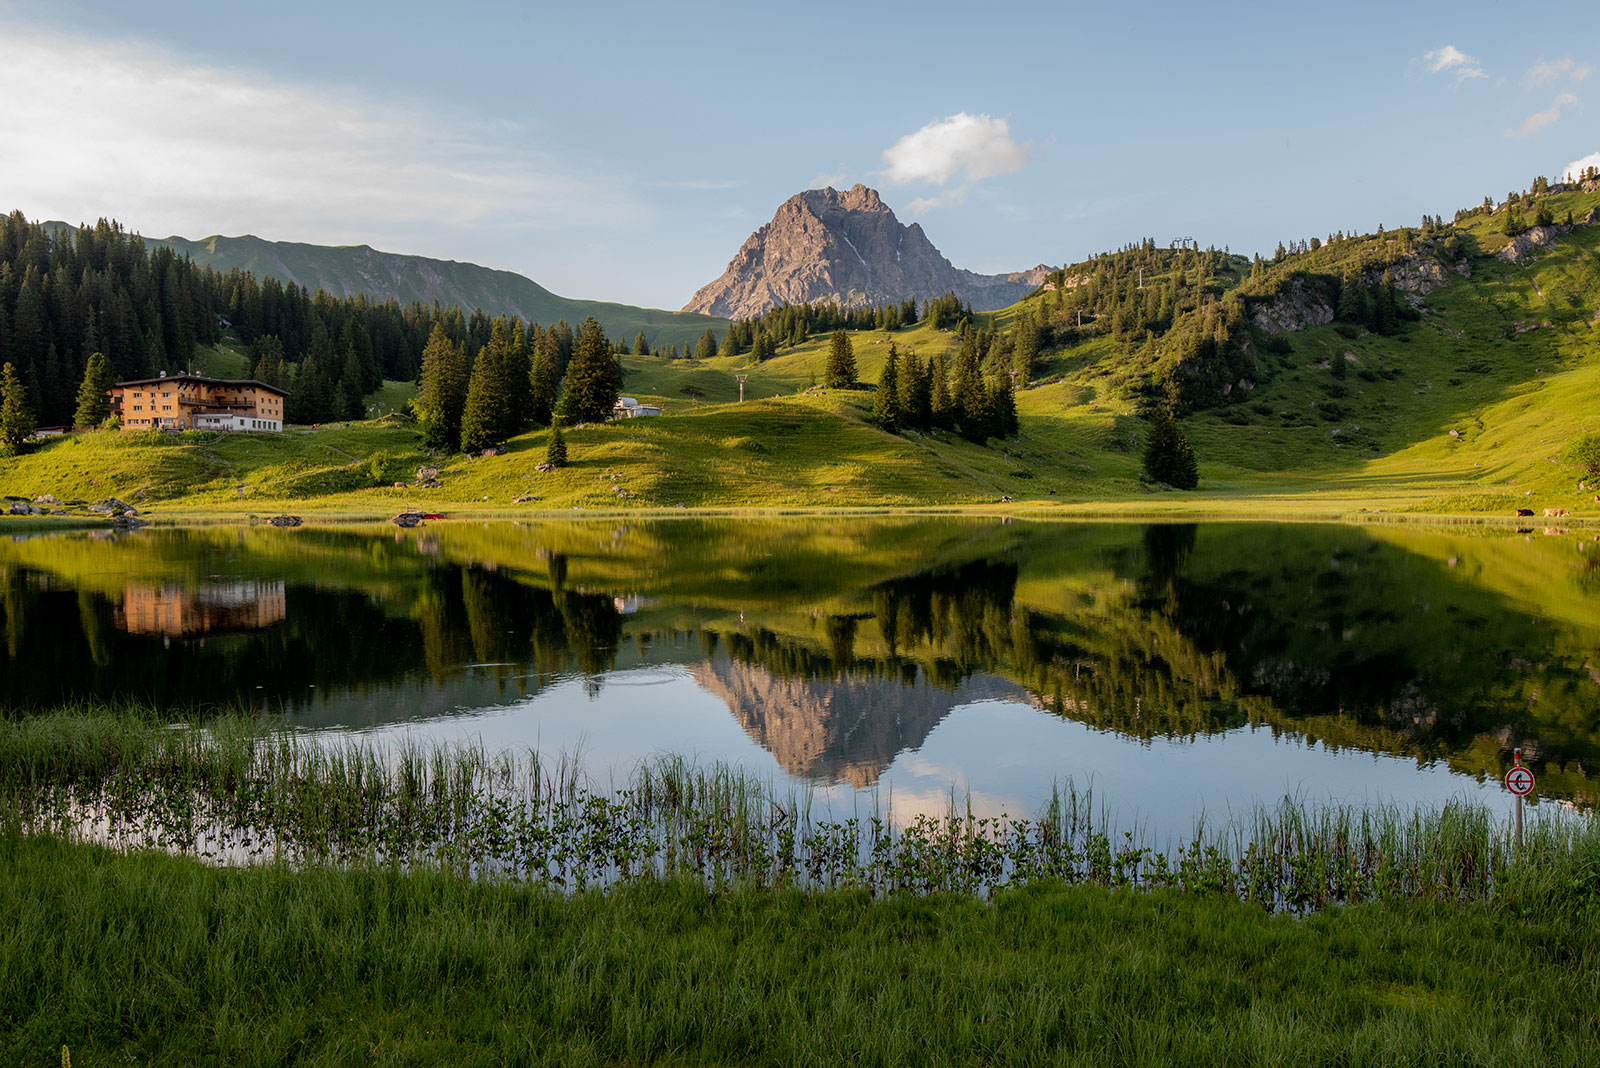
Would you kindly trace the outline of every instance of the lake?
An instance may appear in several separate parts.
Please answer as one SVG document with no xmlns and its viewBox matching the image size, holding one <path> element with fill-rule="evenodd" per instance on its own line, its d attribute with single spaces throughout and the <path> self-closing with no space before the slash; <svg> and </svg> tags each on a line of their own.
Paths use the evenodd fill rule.
<svg viewBox="0 0 1600 1068">
<path fill-rule="evenodd" d="M 1091 790 L 1112 821 L 1160 840 L 1291 795 L 1308 802 L 1434 804 L 1458 798 L 1510 804 L 1500 780 L 1521 745 L 1545 799 L 1590 808 L 1600 782 L 1600 551 L 1590 535 L 1386 525 L 1048 523 L 961 518 L 433 522 L 419 529 L 224 527 L 46 534 L 0 540 L 1 702 L 20 711 L 86 700 L 154 702 L 180 719 L 237 707 L 277 714 L 297 730 L 394 742 L 480 741 L 491 748 L 577 755 L 596 782 L 621 781 L 638 762 L 660 752 L 737 764 L 837 814 L 889 808 L 897 821 L 949 810 L 1030 816 L 1058 783 Z"/>
</svg>

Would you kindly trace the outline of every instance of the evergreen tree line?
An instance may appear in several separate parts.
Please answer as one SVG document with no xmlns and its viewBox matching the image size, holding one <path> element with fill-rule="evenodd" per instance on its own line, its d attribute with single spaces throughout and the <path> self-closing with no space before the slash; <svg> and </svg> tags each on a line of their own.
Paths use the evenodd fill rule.
<svg viewBox="0 0 1600 1068">
<path fill-rule="evenodd" d="M 1021 330 L 1013 329 L 1011 343 L 1022 348 L 1011 359 L 1020 376 L 1030 373 L 1033 358 L 1045 348 L 1071 346 L 1093 338 L 1108 337 L 1123 348 L 1119 378 L 1145 406 L 1173 394 L 1181 408 L 1201 407 L 1219 402 L 1228 393 L 1228 384 L 1257 373 L 1247 345 L 1246 319 L 1239 300 L 1224 295 L 1235 272 L 1242 272 L 1245 260 L 1214 248 L 1160 248 L 1149 238 L 1052 273 L 1043 289 L 1026 302 L 1031 321 Z"/>
<path fill-rule="evenodd" d="M 586 318 L 575 334 L 564 321 L 547 328 L 534 323 L 529 329 L 516 317 L 499 317 L 489 322 L 488 339 L 472 354 L 466 340 L 455 339 L 443 322 L 435 324 L 423 351 L 414 410 L 428 447 L 476 451 L 495 446 L 532 427 L 602 421 L 611 415 L 624 378 L 617 348 L 593 317 Z M 552 438 L 550 459 L 559 465 L 565 461 L 564 446 Z"/>
<path fill-rule="evenodd" d="M 986 366 L 978 341 L 979 333 L 967 325 L 952 367 L 942 354 L 923 361 L 913 352 L 902 354 L 892 342 L 877 386 L 872 411 L 872 420 L 885 431 L 941 429 L 956 432 L 979 445 L 991 438 L 1007 438 L 1017 435 L 1018 423 L 1012 369 L 996 350 Z M 843 332 L 838 332 L 833 343 L 849 343 Z"/>
<path fill-rule="evenodd" d="M 364 398 L 387 380 L 414 380 L 420 371 L 423 349 L 437 326 L 466 352 L 476 353 L 489 345 L 496 321 L 482 311 L 357 297 L 342 298 L 236 269 L 223 274 L 197 265 L 164 246 L 151 247 L 113 221 L 101 220 L 92 227 L 50 229 L 15 212 L 0 218 L 0 364 L 11 363 L 38 425 L 72 424 L 91 355 L 103 353 L 113 382 L 189 369 L 197 347 L 216 344 L 228 330 L 248 347 L 252 377 L 291 391 L 285 415 L 290 422 L 309 423 L 364 416 Z M 558 344 L 570 356 L 574 333 L 569 325 L 553 326 Z M 520 324 L 531 346 L 532 324 Z M 648 347 L 641 332 L 633 347 Z"/>
</svg>

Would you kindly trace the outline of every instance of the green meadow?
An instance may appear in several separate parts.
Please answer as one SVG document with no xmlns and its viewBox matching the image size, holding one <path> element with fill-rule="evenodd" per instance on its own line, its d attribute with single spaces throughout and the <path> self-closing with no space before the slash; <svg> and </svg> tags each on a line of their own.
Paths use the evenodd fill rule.
<svg viewBox="0 0 1600 1068">
<path fill-rule="evenodd" d="M 1566 508 L 1576 516 L 1600 512 L 1579 471 L 1558 458 L 1572 436 L 1600 429 L 1600 360 L 1595 351 L 1600 275 L 1600 228 L 1580 226 L 1518 264 L 1497 259 L 1499 217 L 1478 215 L 1457 226 L 1468 272 L 1426 295 L 1418 319 L 1388 337 L 1334 323 L 1280 336 L 1256 354 L 1262 381 L 1238 402 L 1192 413 L 1182 421 L 1199 459 L 1201 486 L 1183 494 L 1141 479 L 1141 433 L 1118 345 L 1103 335 L 1041 354 L 1032 383 L 1018 394 L 1021 436 L 979 447 L 944 432 L 885 433 L 870 423 L 871 392 L 890 344 L 922 356 L 953 355 L 959 339 L 930 325 L 852 333 L 860 390 L 822 390 L 829 339 L 817 335 L 756 365 L 746 356 L 692 360 L 626 356 L 624 393 L 663 407 L 662 416 L 574 428 L 567 433 L 571 467 L 540 474 L 548 431 L 523 433 L 493 458 L 426 454 L 403 410 L 415 387 L 397 381 L 369 398 L 369 421 L 262 435 L 191 434 L 170 438 L 93 431 L 36 445 L 0 470 L 0 492 L 19 497 L 141 498 L 159 518 L 286 511 L 375 518 L 405 507 L 487 514 L 583 509 L 971 508 L 992 505 L 1065 513 L 1349 517 L 1378 512 L 1506 516 L 1519 507 Z M 246 354 L 227 341 L 196 356 L 197 370 L 216 375 L 243 375 Z M 1549 199 L 1558 218 L 1600 206 L 1600 194 L 1565 193 Z M 979 317 L 979 326 L 1006 327 L 1027 303 Z M 1337 271 L 1328 246 L 1307 255 L 1309 269 Z M 415 471 L 423 465 L 441 468 L 438 488 L 416 487 Z"/>
</svg>

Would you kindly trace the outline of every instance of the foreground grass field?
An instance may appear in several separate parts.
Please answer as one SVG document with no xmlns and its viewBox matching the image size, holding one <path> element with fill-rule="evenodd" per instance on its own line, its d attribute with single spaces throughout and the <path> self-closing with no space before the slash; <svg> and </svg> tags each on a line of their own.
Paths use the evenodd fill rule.
<svg viewBox="0 0 1600 1068">
<path fill-rule="evenodd" d="M 869 899 L 864 893 L 722 892 L 673 881 L 568 897 L 424 872 L 208 868 L 192 861 L 0 836 L 0 1047 L 9 1065 L 57 1065 L 64 1045 L 77 1065 L 145 1063 L 328 1064 L 823 1064 L 1590 1065 L 1600 1044 L 1600 915 L 1558 906 L 1386 904 L 1328 911 L 1299 919 L 1220 899 L 1044 885 L 1005 892 L 990 904 L 967 898 Z"/>
</svg>

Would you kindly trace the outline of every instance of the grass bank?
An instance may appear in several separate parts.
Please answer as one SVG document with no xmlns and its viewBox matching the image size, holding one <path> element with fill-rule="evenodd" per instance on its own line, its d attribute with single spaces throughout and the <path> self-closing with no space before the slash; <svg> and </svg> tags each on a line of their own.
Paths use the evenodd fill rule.
<svg viewBox="0 0 1600 1068">
<path fill-rule="evenodd" d="M 473 750 L 409 751 L 307 747 L 245 719 L 213 718 L 205 730 L 167 724 L 152 708 L 85 709 L 0 721 L 0 1060 L 17 1065 L 124 1063 L 635 1064 L 1384 1064 L 1582 1065 L 1600 1048 L 1600 840 L 1593 818 L 1541 825 L 1519 856 L 1484 813 L 1315 813 L 1291 805 L 1162 858 L 1093 830 L 1090 799 L 1060 799 L 1035 820 L 1006 823 L 963 816 L 886 829 L 870 818 L 824 823 L 737 773 L 667 761 L 644 767 L 620 789 L 591 790 L 577 764 L 525 764 Z M 127 851 L 68 840 L 85 819 Z M 214 862 L 138 848 L 191 849 Z"/>
<path fill-rule="evenodd" d="M 1600 1042 L 1600 925 L 1590 911 L 1405 901 L 1335 910 L 1297 919 L 1221 898 L 1041 884 L 1006 892 L 988 904 L 963 896 L 872 898 L 863 891 L 711 890 L 688 880 L 565 896 L 505 883 L 379 869 L 214 869 L 193 861 L 0 834 L 0 1048 L 8 1064 L 57 1065 L 64 1045 L 75 1063 L 396 1064 L 824 1064 L 1589 1065 Z"/>
</svg>

